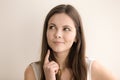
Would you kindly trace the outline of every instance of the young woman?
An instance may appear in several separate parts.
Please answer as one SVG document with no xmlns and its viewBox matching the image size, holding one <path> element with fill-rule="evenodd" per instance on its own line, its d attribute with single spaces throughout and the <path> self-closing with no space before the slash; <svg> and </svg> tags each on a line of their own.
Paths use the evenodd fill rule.
<svg viewBox="0 0 120 80">
<path fill-rule="evenodd" d="M 74 7 L 70 5 L 66 5 L 62 4 L 55 7 L 50 11 L 46 17 L 44 24 L 43 38 L 42 43 L 41 60 L 38 62 L 31 63 L 27 68 L 25 72 L 25 80 L 116 80 L 112 74 L 107 71 L 104 67 L 100 65 L 97 61 L 93 60 L 90 59 L 85 56 L 85 41 L 84 37 L 83 28 L 80 17 L 78 13 Z"/>
</svg>

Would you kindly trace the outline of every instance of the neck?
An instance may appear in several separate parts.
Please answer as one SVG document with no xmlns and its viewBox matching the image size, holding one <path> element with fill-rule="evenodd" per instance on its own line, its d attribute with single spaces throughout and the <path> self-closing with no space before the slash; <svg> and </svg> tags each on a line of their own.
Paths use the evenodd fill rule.
<svg viewBox="0 0 120 80">
<path fill-rule="evenodd" d="M 65 53 L 55 53 L 54 55 L 59 65 L 61 70 L 65 69 L 67 67 L 66 63 L 68 59 L 67 56 L 68 56 L 68 52 L 67 54 Z"/>
</svg>

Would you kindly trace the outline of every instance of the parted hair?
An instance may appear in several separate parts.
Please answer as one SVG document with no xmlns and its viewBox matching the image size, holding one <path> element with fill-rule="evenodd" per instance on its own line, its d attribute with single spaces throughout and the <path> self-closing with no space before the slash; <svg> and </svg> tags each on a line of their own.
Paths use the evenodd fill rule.
<svg viewBox="0 0 120 80">
<path fill-rule="evenodd" d="M 44 22 L 43 32 L 42 41 L 41 53 L 40 60 L 41 58 L 40 63 L 41 61 L 40 67 L 41 65 L 40 70 L 41 68 L 40 80 L 45 80 L 45 76 L 43 68 L 45 57 L 47 53 L 48 49 L 50 49 L 50 48 L 47 42 L 46 32 L 47 32 L 48 23 L 51 17 L 55 14 L 65 13 L 67 15 L 73 20 L 76 30 L 76 42 L 74 42 L 71 48 L 68 56 L 68 60 L 67 65 L 72 71 L 73 76 L 73 80 L 87 80 L 87 70 L 85 56 L 85 40 L 83 31 L 83 27 L 80 15 L 79 14 L 75 8 L 71 5 L 61 4 L 62 5 L 58 5 L 51 9 L 49 13 L 47 15 Z M 58 80 L 57 77 L 56 80 Z"/>
</svg>

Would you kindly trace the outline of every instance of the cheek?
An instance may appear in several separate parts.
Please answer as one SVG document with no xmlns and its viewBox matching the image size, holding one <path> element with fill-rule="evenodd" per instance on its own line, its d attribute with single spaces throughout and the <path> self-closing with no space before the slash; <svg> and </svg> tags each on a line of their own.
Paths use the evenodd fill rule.
<svg viewBox="0 0 120 80">
<path fill-rule="evenodd" d="M 48 31 L 46 34 L 47 39 L 48 41 L 48 35 L 49 37 Z"/>
<path fill-rule="evenodd" d="M 47 32 L 46 37 L 47 35 L 47 41 L 50 41 L 52 39 L 53 35 L 53 34 L 48 31 Z"/>
<path fill-rule="evenodd" d="M 75 41 L 76 35 L 74 34 L 69 34 L 71 35 L 66 35 L 66 37 L 65 37 L 68 42 L 73 43 Z"/>
<path fill-rule="evenodd" d="M 51 37 L 49 33 L 47 31 L 46 37 L 47 35 L 47 42 L 49 46 L 51 38 Z"/>
</svg>

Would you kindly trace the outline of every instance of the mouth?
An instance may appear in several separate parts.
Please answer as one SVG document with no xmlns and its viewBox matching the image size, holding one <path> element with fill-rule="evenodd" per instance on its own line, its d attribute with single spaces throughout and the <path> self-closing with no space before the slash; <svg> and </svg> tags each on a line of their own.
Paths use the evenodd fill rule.
<svg viewBox="0 0 120 80">
<path fill-rule="evenodd" d="M 59 41 L 55 41 L 52 43 L 57 44 L 64 44 L 64 42 Z"/>
</svg>

